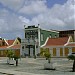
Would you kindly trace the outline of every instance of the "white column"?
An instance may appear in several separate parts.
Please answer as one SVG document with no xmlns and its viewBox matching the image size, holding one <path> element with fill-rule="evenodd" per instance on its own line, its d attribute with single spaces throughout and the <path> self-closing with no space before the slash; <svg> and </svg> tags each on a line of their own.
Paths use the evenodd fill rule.
<svg viewBox="0 0 75 75">
<path fill-rule="evenodd" d="M 27 25 L 24 25 L 24 39 L 25 37 L 25 26 Z"/>
<path fill-rule="evenodd" d="M 40 53 L 40 26 L 38 24 L 38 53 Z"/>
<path fill-rule="evenodd" d="M 60 55 L 60 48 L 56 48 L 56 56 L 59 57 Z"/>
<path fill-rule="evenodd" d="M 53 48 L 49 48 L 50 50 L 51 58 L 53 55 Z"/>
<path fill-rule="evenodd" d="M 35 57 L 37 53 L 36 52 L 37 52 L 36 49 L 36 40 L 35 42 Z"/>
<path fill-rule="evenodd" d="M 64 46 L 63 49 L 63 58 L 65 55 Z"/>
<path fill-rule="evenodd" d="M 21 45 L 20 52 L 20 56 L 22 56 L 22 43 Z"/>
<path fill-rule="evenodd" d="M 72 47 L 69 47 L 69 53 L 72 53 Z"/>
<path fill-rule="evenodd" d="M 24 41 L 23 39 L 24 44 L 24 48 L 22 54 L 23 52 L 23 57 L 25 53 L 25 47 L 26 49 L 25 43 L 25 39 L 26 41 L 25 36 L 26 36 L 25 33 L 25 29 L 26 25 L 24 25 Z"/>
<path fill-rule="evenodd" d="M 74 32 L 74 43 L 75 41 L 75 30 Z M 73 23 L 75 24 L 75 22 Z M 75 25 L 73 26 L 75 27 Z"/>
</svg>

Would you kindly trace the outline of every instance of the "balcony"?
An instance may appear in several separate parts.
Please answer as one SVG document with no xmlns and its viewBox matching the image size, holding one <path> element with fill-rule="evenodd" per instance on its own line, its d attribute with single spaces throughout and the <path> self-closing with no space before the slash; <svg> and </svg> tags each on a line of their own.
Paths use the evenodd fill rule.
<svg viewBox="0 0 75 75">
<path fill-rule="evenodd" d="M 38 39 L 22 39 L 21 42 L 22 44 L 33 45 L 36 43 L 37 45 L 38 43 Z"/>
</svg>

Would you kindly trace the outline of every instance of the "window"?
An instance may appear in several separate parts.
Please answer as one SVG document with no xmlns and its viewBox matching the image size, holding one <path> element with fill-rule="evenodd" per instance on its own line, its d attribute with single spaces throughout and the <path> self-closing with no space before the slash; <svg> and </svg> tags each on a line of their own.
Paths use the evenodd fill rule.
<svg viewBox="0 0 75 75">
<path fill-rule="evenodd" d="M 17 43 L 18 45 L 18 42 Z"/>
<path fill-rule="evenodd" d="M 52 35 L 50 33 L 49 37 L 52 38 Z"/>
<path fill-rule="evenodd" d="M 55 38 L 57 38 L 57 35 L 55 35 Z"/>
<path fill-rule="evenodd" d="M 44 38 L 42 33 L 41 36 L 41 41 L 44 41 Z"/>
<path fill-rule="evenodd" d="M 3 40 L 2 45 L 5 46 L 5 42 Z"/>
<path fill-rule="evenodd" d="M 24 46 L 22 46 L 22 49 L 24 49 Z"/>
</svg>

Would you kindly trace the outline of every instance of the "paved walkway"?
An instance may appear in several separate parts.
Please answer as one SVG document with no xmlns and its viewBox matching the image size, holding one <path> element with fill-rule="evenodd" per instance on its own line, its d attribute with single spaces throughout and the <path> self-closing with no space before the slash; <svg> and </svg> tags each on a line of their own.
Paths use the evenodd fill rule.
<svg viewBox="0 0 75 75">
<path fill-rule="evenodd" d="M 36 58 L 38 59 L 30 58 L 23 58 L 20 60 L 19 58 L 19 65 L 18 66 L 12 65 L 8 65 L 6 64 L 7 58 L 0 58 L 0 75 L 9 75 L 7 74 L 14 75 L 75 75 L 75 73 L 74 72 L 70 72 L 72 69 L 72 65 L 73 61 L 68 61 L 67 59 L 61 58 L 63 59 L 58 58 L 54 58 L 53 57 L 52 62 L 57 62 L 57 67 L 55 71 L 51 70 L 44 70 L 44 64 L 47 63 L 47 62 L 48 61 L 43 58 Z"/>
<path fill-rule="evenodd" d="M 29 73 L 25 72 L 21 72 L 17 71 L 19 72 L 16 71 L 4 69 L 0 69 L 0 73 L 8 75 L 10 74 L 11 75 L 41 75 L 39 74 Z M 40 74 L 43 75 L 47 75 L 45 74 Z"/>
</svg>

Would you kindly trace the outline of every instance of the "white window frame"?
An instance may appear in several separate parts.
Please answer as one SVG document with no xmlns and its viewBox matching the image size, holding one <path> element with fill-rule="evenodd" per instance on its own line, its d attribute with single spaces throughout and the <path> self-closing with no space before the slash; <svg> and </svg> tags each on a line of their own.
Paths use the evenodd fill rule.
<svg viewBox="0 0 75 75">
<path fill-rule="evenodd" d="M 49 37 L 52 38 L 52 35 L 50 33 Z"/>
<path fill-rule="evenodd" d="M 44 36 L 42 32 L 41 37 L 41 41 L 44 41 Z"/>
<path fill-rule="evenodd" d="M 57 38 L 57 35 L 55 35 L 55 38 Z"/>
</svg>

